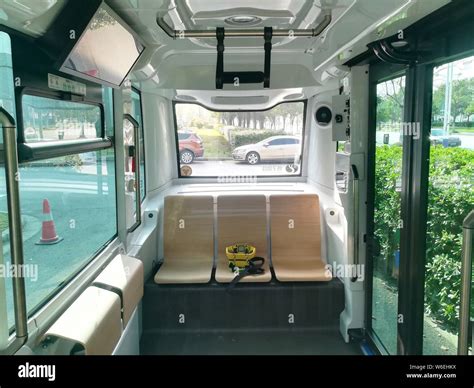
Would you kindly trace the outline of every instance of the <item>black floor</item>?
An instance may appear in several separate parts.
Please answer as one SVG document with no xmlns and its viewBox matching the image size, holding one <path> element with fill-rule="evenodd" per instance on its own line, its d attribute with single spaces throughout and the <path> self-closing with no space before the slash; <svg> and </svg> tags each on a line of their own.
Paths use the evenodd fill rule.
<svg viewBox="0 0 474 388">
<path fill-rule="evenodd" d="M 141 344 L 142 354 L 191 355 L 226 354 L 236 355 L 279 354 L 353 355 L 361 353 L 357 344 L 345 344 L 339 331 L 339 317 L 344 308 L 344 286 L 339 280 L 335 279 L 330 282 L 306 283 L 282 283 L 275 281 L 264 284 L 239 284 L 231 290 L 225 285 L 214 283 L 202 285 L 157 285 L 152 281 L 146 282 L 143 306 L 143 332 Z"/>
<path fill-rule="evenodd" d="M 345 344 L 338 330 L 330 329 L 309 330 L 247 331 L 231 331 L 193 332 L 169 332 L 147 333 L 142 336 L 141 351 L 143 355 L 358 355 L 362 354 L 357 343 Z"/>
</svg>

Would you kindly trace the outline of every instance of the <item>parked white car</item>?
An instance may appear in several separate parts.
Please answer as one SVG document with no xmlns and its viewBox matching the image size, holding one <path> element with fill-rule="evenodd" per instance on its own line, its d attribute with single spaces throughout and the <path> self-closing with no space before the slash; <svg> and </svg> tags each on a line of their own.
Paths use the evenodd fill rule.
<svg viewBox="0 0 474 388">
<path fill-rule="evenodd" d="M 238 147 L 233 150 L 232 155 L 233 159 L 237 161 L 245 161 L 249 164 L 254 165 L 262 161 L 287 161 L 298 162 L 301 154 L 301 138 L 294 136 L 273 136 L 254 144 L 251 144 Z"/>
</svg>

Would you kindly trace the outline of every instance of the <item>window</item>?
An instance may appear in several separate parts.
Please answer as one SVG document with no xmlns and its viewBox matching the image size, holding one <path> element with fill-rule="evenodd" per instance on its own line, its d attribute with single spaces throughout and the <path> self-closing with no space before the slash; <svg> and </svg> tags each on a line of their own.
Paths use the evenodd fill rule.
<svg viewBox="0 0 474 388">
<path fill-rule="evenodd" d="M 72 155 L 24 164 L 20 165 L 20 194 L 23 235 L 24 260 L 29 266 L 30 275 L 26 279 L 27 308 L 30 314 L 34 311 L 77 274 L 117 233 L 116 219 L 115 164 L 113 152 L 101 151 Z M 13 324 L 13 306 L 8 305 L 9 326 Z M 0 178 L 0 192 L 5 192 L 5 182 L 3 174 Z M 6 211 L 6 201 L 1 201 L 0 212 Z M 42 223 L 50 220 L 54 220 L 54 227 Z M 12 293 L 11 284 L 7 283 L 7 295 Z M 10 261 L 8 249 L 5 260 Z"/>
<path fill-rule="evenodd" d="M 113 89 L 109 87 L 102 87 L 102 95 L 104 107 L 104 114 L 105 118 L 104 122 L 105 126 L 105 135 L 108 137 L 114 137 L 114 122 L 113 99 Z"/>
<path fill-rule="evenodd" d="M 19 165 L 19 179 L 24 261 L 24 269 L 28 314 L 32 314 L 80 272 L 117 234 L 115 166 L 115 153 L 109 142 L 95 144 L 87 142 L 76 150 L 66 141 L 57 143 L 52 148 L 46 142 L 64 140 L 95 139 L 102 134 L 103 113 L 99 105 L 57 100 L 25 94 L 22 100 L 24 128 L 31 128 L 35 136 L 24 140 L 33 143 L 45 143 L 45 147 L 52 156 L 43 156 Z M 0 294 L 7 295 L 7 303 L 0 301 L 0 318 L 7 317 L 4 321 L 11 332 L 14 324 L 14 315 L 12 283 L 6 280 L 0 287 Z M 2 199 L 0 203 L 0 227 L 2 231 L 3 263 L 11 262 L 9 247 L 10 243 L 6 219 L 7 201 Z M 0 198 L 6 198 L 6 184 L 4 166 L 0 164 Z M 65 130 L 61 136 L 60 129 Z"/>
<path fill-rule="evenodd" d="M 132 115 L 139 124 L 140 128 L 140 137 L 139 141 L 140 151 L 140 161 L 139 165 L 140 171 L 140 183 L 141 201 L 143 201 L 146 195 L 145 158 L 144 135 L 144 130 L 142 114 L 142 108 L 141 95 L 137 89 L 133 88 L 131 93 L 132 101 Z"/>
<path fill-rule="evenodd" d="M 406 138 L 403 134 L 403 119 L 406 76 L 401 76 L 377 84 L 376 127 L 375 138 L 376 142 L 375 159 L 374 233 L 376 240 L 380 246 L 380 251 L 375 254 L 373 258 L 372 315 L 372 328 L 375 334 L 384 345 L 388 353 L 397 355 L 397 327 L 400 250 L 401 208 L 402 210 L 401 193 L 403 150 L 403 142 Z"/>
<path fill-rule="evenodd" d="M 462 228 L 463 220 L 473 208 L 474 200 L 474 127 L 472 123 L 474 112 L 474 56 L 435 67 L 433 71 L 432 110 L 429 176 L 425 272 L 425 307 L 423 341 L 423 353 L 431 355 L 456 355 L 458 343 L 462 245 Z M 471 320 L 474 312 L 474 297 L 471 297 Z"/>
<path fill-rule="evenodd" d="M 9 114 L 15 117 L 15 102 L 13 78 L 12 60 L 11 43 L 9 35 L 0 31 L 0 106 L 4 108 Z"/>
<path fill-rule="evenodd" d="M 11 45 L 11 41 L 9 35 L 0 31 L 0 107 L 4 108 L 12 117 L 16 118 L 15 105 L 14 85 L 13 80 L 12 58 Z M 0 142 L 3 138 L 3 134 L 0 129 Z"/>
<path fill-rule="evenodd" d="M 6 348 L 8 343 L 9 329 L 14 323 L 13 298 L 12 291 L 12 281 L 6 274 L 6 270 L 10 261 L 9 254 L 10 250 L 9 241 L 9 225 L 6 200 L 6 183 L 5 168 L 2 156 L 0 156 L 0 272 L 0 349 Z M 12 63 L 11 44 L 9 35 L 0 31 L 0 107 L 4 108 L 9 114 L 15 117 L 15 102 Z M 3 148 L 3 133 L 1 125 L 0 128 L 0 148 Z"/>
<path fill-rule="evenodd" d="M 269 146 L 290 145 L 299 144 L 299 139 L 293 138 L 278 138 L 280 139 L 273 140 L 269 142 Z"/>
<path fill-rule="evenodd" d="M 23 112 L 23 130 L 24 140 L 26 143 L 55 141 L 62 140 L 71 140 L 94 139 L 102 137 L 102 116 L 99 106 L 82 103 L 58 100 L 31 95 L 25 95 L 22 100 Z"/>
<path fill-rule="evenodd" d="M 175 108 L 177 139 L 177 149 L 180 177 L 248 177 L 255 178 L 265 176 L 301 176 L 301 164 L 303 147 L 305 103 L 299 102 L 280 104 L 266 111 L 235 111 L 215 112 L 196 104 L 176 103 Z M 231 178 L 228 182 L 235 181 Z"/>
</svg>

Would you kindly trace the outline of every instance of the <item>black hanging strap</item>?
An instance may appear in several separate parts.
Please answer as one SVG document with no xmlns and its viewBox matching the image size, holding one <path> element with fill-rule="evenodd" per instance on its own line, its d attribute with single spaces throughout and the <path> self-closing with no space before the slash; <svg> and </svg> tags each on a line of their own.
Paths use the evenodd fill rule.
<svg viewBox="0 0 474 388">
<path fill-rule="evenodd" d="M 240 84 L 259 83 L 263 83 L 265 88 L 270 88 L 270 82 L 271 56 L 273 31 L 272 27 L 265 27 L 264 32 L 264 37 L 265 43 L 264 47 L 265 51 L 265 55 L 264 72 L 258 71 L 226 72 L 224 70 L 224 54 L 225 48 L 224 44 L 225 34 L 225 29 L 221 27 L 216 28 L 217 48 L 216 82 L 216 89 L 223 89 L 224 84 L 233 84 L 237 86 Z"/>
</svg>

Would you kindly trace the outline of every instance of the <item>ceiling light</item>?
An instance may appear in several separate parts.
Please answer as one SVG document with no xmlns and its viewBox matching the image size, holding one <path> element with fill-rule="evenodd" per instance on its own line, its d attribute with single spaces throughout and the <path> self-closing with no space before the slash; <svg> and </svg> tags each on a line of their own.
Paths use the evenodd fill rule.
<svg viewBox="0 0 474 388">
<path fill-rule="evenodd" d="M 237 15 L 225 19 L 225 23 L 229 25 L 238 26 L 251 26 L 259 24 L 262 20 L 260 17 L 247 15 Z"/>
<path fill-rule="evenodd" d="M 408 45 L 408 42 L 403 40 L 399 40 L 401 41 L 395 41 L 391 43 L 392 47 L 397 48 L 399 48 L 404 47 Z"/>
</svg>

